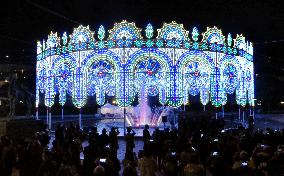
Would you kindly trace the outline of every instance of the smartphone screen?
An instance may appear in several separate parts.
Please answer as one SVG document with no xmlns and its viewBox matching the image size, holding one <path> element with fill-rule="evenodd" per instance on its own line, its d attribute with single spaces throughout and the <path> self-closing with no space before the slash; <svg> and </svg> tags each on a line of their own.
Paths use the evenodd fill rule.
<svg viewBox="0 0 284 176">
<path fill-rule="evenodd" d="M 105 158 L 101 158 L 99 161 L 103 163 L 107 162 L 106 161 L 106 159 Z"/>
</svg>

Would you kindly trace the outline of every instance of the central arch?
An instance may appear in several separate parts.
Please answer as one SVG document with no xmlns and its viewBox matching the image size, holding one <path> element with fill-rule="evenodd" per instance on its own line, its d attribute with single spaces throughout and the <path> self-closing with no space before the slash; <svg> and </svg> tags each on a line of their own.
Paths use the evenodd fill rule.
<svg viewBox="0 0 284 176">
<path fill-rule="evenodd" d="M 150 63 L 155 64 L 160 67 L 159 69 L 159 73 L 156 73 L 151 71 L 151 67 L 147 68 L 148 72 L 145 76 L 153 80 L 157 76 L 161 77 L 162 78 L 158 80 L 156 85 L 152 84 L 153 87 L 155 85 L 159 95 L 159 100 L 161 104 L 165 104 L 167 102 L 168 86 L 166 83 L 168 81 L 172 64 L 170 57 L 168 55 L 161 51 L 153 48 L 145 48 L 134 53 L 130 56 L 128 62 L 127 61 L 127 66 L 131 74 L 130 74 L 132 78 L 136 93 L 140 94 L 142 83 L 141 85 L 137 84 L 138 79 L 140 79 L 136 77 L 139 76 L 137 72 L 137 68 L 143 66 L 140 64 Z M 150 87 L 151 85 L 144 85 Z M 155 96 L 155 93 L 151 94 Z"/>
<path fill-rule="evenodd" d="M 209 101 L 210 74 L 211 74 L 214 67 L 214 62 L 212 58 L 207 54 L 203 52 L 199 51 L 188 51 L 181 55 L 177 64 L 178 68 L 178 72 L 181 74 L 182 84 L 181 88 L 183 97 L 184 97 L 184 104 L 188 104 L 188 98 L 189 94 L 194 96 L 200 93 L 200 100 L 203 105 L 206 105 Z"/>
<path fill-rule="evenodd" d="M 118 84 L 115 84 L 117 79 L 117 73 L 120 69 L 120 64 L 118 56 L 116 56 L 116 54 L 109 50 L 100 50 L 91 53 L 83 60 L 81 64 L 83 67 L 83 73 L 87 73 L 85 78 L 86 82 L 86 91 L 87 95 L 96 95 L 96 100 L 99 105 L 103 105 L 105 102 L 105 98 L 107 91 L 110 96 L 108 89 L 111 89 L 111 95 L 115 97 L 115 92 L 116 88 L 114 87 Z"/>
</svg>

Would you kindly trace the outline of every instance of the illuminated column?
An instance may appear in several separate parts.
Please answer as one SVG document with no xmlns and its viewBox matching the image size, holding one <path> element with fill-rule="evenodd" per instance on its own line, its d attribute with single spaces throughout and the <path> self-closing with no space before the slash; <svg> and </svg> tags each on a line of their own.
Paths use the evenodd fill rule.
<svg viewBox="0 0 284 176">
<path fill-rule="evenodd" d="M 38 120 L 38 107 L 36 107 L 36 120 Z"/>
<path fill-rule="evenodd" d="M 252 112 L 253 118 L 254 120 L 255 118 L 254 108 Z"/>
<path fill-rule="evenodd" d="M 181 72 L 180 74 L 175 66 L 172 69 L 171 67 L 169 79 L 168 90 L 167 97 L 168 95 L 168 102 L 170 106 L 177 107 L 181 106 L 183 103 L 183 94 L 182 90 L 183 90 L 181 82 L 182 81 L 181 74 Z"/>
<path fill-rule="evenodd" d="M 99 89 L 96 89 L 96 101 L 98 105 L 103 106 L 101 105 L 105 104 L 106 95 L 105 97 L 105 95 L 106 93 L 104 89 L 104 85 L 102 84 L 105 84 L 101 82 L 99 86 L 98 85 Z M 102 81 L 101 79 L 100 81 Z"/>
<path fill-rule="evenodd" d="M 45 97 L 45 105 L 49 107 L 51 107 L 54 103 L 54 96 L 55 98 L 54 86 L 53 77 L 50 73 L 49 76 L 47 78 L 46 88 Z M 49 72 L 51 72 L 50 70 Z"/>
<path fill-rule="evenodd" d="M 224 106 L 222 104 L 222 116 L 224 119 Z"/>
<path fill-rule="evenodd" d="M 79 125 L 80 129 L 82 129 L 82 125 L 81 112 L 81 108 L 79 108 Z"/>
<path fill-rule="evenodd" d="M 47 106 L 46 111 L 47 109 L 46 116 L 46 123 L 48 129 L 49 119 L 49 108 Z"/>
<path fill-rule="evenodd" d="M 245 75 L 244 71 L 242 71 L 241 76 L 239 80 L 239 86 L 238 86 L 236 91 L 237 103 L 239 103 L 243 108 L 246 104 L 247 97 L 246 94 L 247 90 L 246 88 Z"/>
<path fill-rule="evenodd" d="M 51 117 L 51 106 L 49 109 L 49 120 L 48 123 L 49 121 L 48 125 L 50 131 L 51 129 L 51 124 L 52 126 Z"/>
<path fill-rule="evenodd" d="M 39 92 L 38 87 L 37 85 L 36 92 L 36 104 L 35 102 L 36 107 L 35 105 L 36 111 L 36 120 L 38 120 L 38 112 L 39 98 Z"/>
<path fill-rule="evenodd" d="M 185 79 L 183 78 L 184 76 L 184 72 L 182 75 L 182 83 L 183 87 L 182 85 L 183 91 L 183 109 L 184 107 L 183 111 L 187 110 L 185 109 L 185 105 L 189 102 L 188 87 L 186 86 L 184 82 L 185 82 Z"/>
<path fill-rule="evenodd" d="M 79 117 L 79 124 L 80 128 L 82 127 L 81 124 L 81 108 L 86 104 L 87 94 L 87 90 L 86 85 L 87 87 L 87 80 L 86 82 L 87 77 L 86 72 L 81 66 L 80 60 L 81 56 L 80 55 L 81 53 L 79 52 L 79 62 L 78 67 L 77 67 L 73 76 L 74 80 L 73 82 L 72 99 L 73 104 L 80 110 Z"/>
<path fill-rule="evenodd" d="M 53 59 L 53 57 L 49 57 L 49 60 L 47 64 L 49 65 L 47 73 L 46 83 L 45 88 L 46 86 L 45 101 L 45 105 L 46 105 L 48 109 L 47 110 L 47 122 L 49 130 L 51 129 L 51 108 L 54 103 L 55 94 L 54 87 L 54 76 L 53 71 L 51 67 Z"/>
<path fill-rule="evenodd" d="M 40 90 L 39 85 L 39 69 L 40 61 L 42 58 L 42 45 L 40 41 L 37 41 L 37 55 L 36 70 L 36 100 L 35 104 L 36 108 L 36 120 L 38 120 L 38 113 L 39 97 L 39 88 Z"/>
<path fill-rule="evenodd" d="M 59 91 L 59 103 L 61 106 L 61 119 L 63 122 L 64 118 L 64 105 L 66 101 L 66 90 L 65 90 L 61 88 Z"/>
<path fill-rule="evenodd" d="M 39 92 L 38 77 L 38 67 L 36 70 L 36 97 L 34 98 L 36 98 L 35 102 L 36 114 L 36 120 L 38 120 L 38 112 L 39 98 Z M 38 66 L 38 61 L 37 63 L 37 68 Z"/>
<path fill-rule="evenodd" d="M 64 109 L 62 105 L 61 112 L 61 119 L 63 123 L 64 120 Z"/>
<path fill-rule="evenodd" d="M 164 106 L 166 104 L 167 100 L 167 81 L 166 77 L 167 79 L 167 74 L 170 74 L 166 72 L 163 78 L 163 81 L 162 79 L 159 86 L 158 84 L 159 88 L 159 95 L 158 93 L 159 98 L 159 102 Z"/>
<path fill-rule="evenodd" d="M 207 85 L 208 84 L 202 85 L 202 87 L 200 91 L 200 100 L 203 106 L 203 110 L 205 113 L 206 109 L 206 105 L 209 101 L 209 90 L 208 92 L 210 84 L 210 83 Z M 207 82 L 209 82 L 208 80 Z"/>
<path fill-rule="evenodd" d="M 243 126 L 245 126 L 245 113 L 243 108 L 242 117 L 243 115 L 242 120 Z"/>
<path fill-rule="evenodd" d="M 216 107 L 220 107 L 222 104 L 222 92 L 221 94 L 222 89 L 221 87 L 220 72 L 218 67 L 215 67 L 213 72 L 210 77 L 210 82 L 211 86 L 210 87 L 210 93 L 212 104 L 213 105 Z"/>
<path fill-rule="evenodd" d="M 167 98 L 166 92 L 165 88 L 166 89 L 165 87 L 161 88 L 159 90 L 159 102 L 163 105 L 165 105 L 167 101 L 166 97 Z"/>
<path fill-rule="evenodd" d="M 119 72 L 118 71 L 116 86 L 116 99 L 119 107 L 126 107 L 130 105 L 133 102 L 134 98 L 134 90 L 133 77 L 133 73 L 130 72 L 130 70 L 122 68 L 124 69 Z"/>
<path fill-rule="evenodd" d="M 241 115 L 240 104 L 239 107 L 238 111 L 239 117 L 239 122 L 241 122 Z"/>
</svg>

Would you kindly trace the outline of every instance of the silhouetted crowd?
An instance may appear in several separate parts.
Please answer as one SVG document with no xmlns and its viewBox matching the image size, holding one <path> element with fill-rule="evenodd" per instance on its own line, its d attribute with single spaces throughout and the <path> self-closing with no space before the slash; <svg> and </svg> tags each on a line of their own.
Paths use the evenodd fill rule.
<svg viewBox="0 0 284 176">
<path fill-rule="evenodd" d="M 119 130 L 113 126 L 109 132 L 105 129 L 99 134 L 96 127 L 80 129 L 78 126 L 71 124 L 67 127 L 60 125 L 57 126 L 54 134 L 55 138 L 50 146 L 50 134 L 46 131 L 36 133 L 30 140 L 22 138 L 13 141 L 6 136 L 1 136 L 0 147 L 0 175 L 6 176 L 10 175 L 37 176 L 115 176 L 119 175 L 128 176 L 133 176 L 137 175 L 146 176 L 153 176 L 157 175 L 168 176 L 240 176 L 279 176 L 284 175 L 284 130 L 277 130 L 267 129 L 263 130 L 255 129 L 252 124 L 246 129 L 241 126 L 237 128 L 224 129 L 225 121 L 202 117 L 180 118 L 178 129 L 174 127 L 162 129 L 156 128 L 152 135 L 149 131 L 149 126 L 145 125 L 143 132 L 143 140 L 144 144 L 143 149 L 136 154 L 134 151 L 135 143 L 135 133 L 131 127 L 127 128 L 127 132 L 123 139 L 118 139 Z M 120 146 L 118 140 L 125 140 L 125 157 L 121 162 L 117 157 L 117 153 Z M 87 146 L 83 148 L 82 143 L 87 140 Z"/>
</svg>

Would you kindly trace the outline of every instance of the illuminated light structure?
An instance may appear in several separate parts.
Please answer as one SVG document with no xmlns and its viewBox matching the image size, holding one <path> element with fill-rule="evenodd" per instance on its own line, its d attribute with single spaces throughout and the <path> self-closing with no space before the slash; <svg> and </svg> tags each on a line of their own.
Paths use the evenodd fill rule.
<svg viewBox="0 0 284 176">
<path fill-rule="evenodd" d="M 99 105 L 105 104 L 107 96 L 115 97 L 118 106 L 123 107 L 130 106 L 137 95 L 141 98 L 141 93 L 151 96 L 158 96 L 161 104 L 169 106 L 178 107 L 189 102 L 189 95 L 200 96 L 200 101 L 204 106 L 210 102 L 213 106 L 218 107 L 225 105 L 227 101 L 227 94 L 236 93 L 236 103 L 241 106 L 254 106 L 254 81 L 253 48 L 252 43 L 247 41 L 243 35 L 237 35 L 234 40 L 229 32 L 226 38 L 220 29 L 207 27 L 206 31 L 201 34 L 195 26 L 191 32 L 184 29 L 183 25 L 175 22 L 165 23 L 162 28 L 157 30 L 158 35 L 154 37 L 155 32 L 152 25 L 148 24 L 143 32 L 133 23 L 124 21 L 114 24 L 114 28 L 106 32 L 103 26 L 98 27 L 97 35 L 87 27 L 78 26 L 69 37 L 64 32 L 61 38 L 55 33 L 51 33 L 46 41 L 37 42 L 36 109 L 39 104 L 39 96 L 44 96 L 45 104 L 50 109 L 54 103 L 55 94 L 59 94 L 59 103 L 64 106 L 67 94 L 71 96 L 73 104 L 80 109 L 85 105 L 88 96 L 95 96 Z"/>
</svg>

